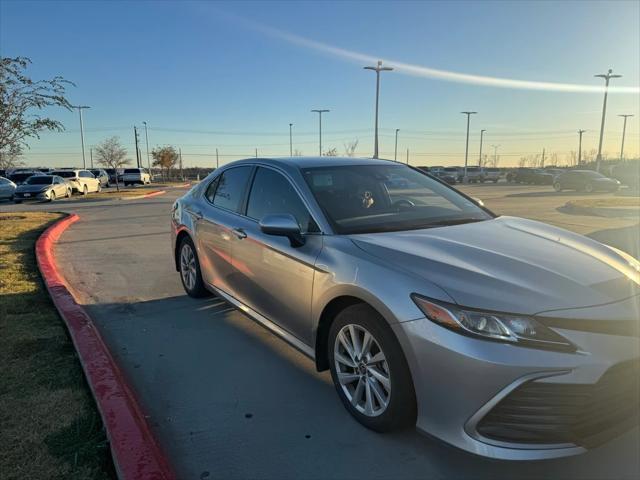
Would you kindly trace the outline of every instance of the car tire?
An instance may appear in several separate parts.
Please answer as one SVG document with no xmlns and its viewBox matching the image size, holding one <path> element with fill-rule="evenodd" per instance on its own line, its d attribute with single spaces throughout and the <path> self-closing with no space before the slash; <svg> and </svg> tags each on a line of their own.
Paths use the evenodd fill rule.
<svg viewBox="0 0 640 480">
<path fill-rule="evenodd" d="M 49 195 L 48 201 L 51 202 L 52 202 L 56 200 L 56 196 L 55 191 L 52 190 Z"/>
<path fill-rule="evenodd" d="M 183 287 L 186 293 L 193 298 L 201 298 L 209 295 L 209 291 L 205 288 L 201 273 L 199 261 L 195 247 L 191 239 L 185 236 L 181 241 L 178 252 L 178 266 Z"/>
<path fill-rule="evenodd" d="M 584 191 L 587 193 L 592 193 L 594 192 L 594 188 L 593 184 L 589 182 L 584 185 Z"/>
<path fill-rule="evenodd" d="M 65 198 L 71 198 L 72 194 L 72 191 L 69 187 L 66 192 Z"/>
<path fill-rule="evenodd" d="M 15 199 L 13 200 L 15 204 L 21 204 L 22 202 L 21 200 L 17 200 Z"/>
<path fill-rule="evenodd" d="M 99 193 L 101 192 L 102 188 L 101 184 L 100 183 L 97 185 L 97 189 L 96 192 Z"/>
<path fill-rule="evenodd" d="M 401 346 L 386 322 L 373 308 L 364 304 L 356 304 L 346 308 L 338 314 L 330 328 L 328 343 L 328 356 L 331 373 L 335 388 L 344 406 L 357 421 L 369 429 L 379 432 L 388 432 L 415 425 L 417 410 L 414 388 L 409 368 Z M 358 338 L 359 345 L 365 343 L 366 334 L 370 335 L 371 341 L 367 350 L 363 347 L 351 356 L 346 347 L 353 339 L 353 332 Z"/>
<path fill-rule="evenodd" d="M 83 187 L 82 191 L 82 195 L 86 196 L 88 193 L 88 188 L 86 184 L 84 184 Z"/>
<path fill-rule="evenodd" d="M 561 182 L 555 182 L 553 185 L 554 190 L 557 192 L 562 192 L 563 189 L 561 184 L 559 183 Z"/>
</svg>

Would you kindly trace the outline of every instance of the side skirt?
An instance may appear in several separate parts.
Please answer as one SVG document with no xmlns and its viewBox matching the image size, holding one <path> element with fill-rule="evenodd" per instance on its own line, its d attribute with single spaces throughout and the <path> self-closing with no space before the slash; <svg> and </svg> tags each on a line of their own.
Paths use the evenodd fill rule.
<svg viewBox="0 0 640 480">
<path fill-rule="evenodd" d="M 264 327 L 284 340 L 299 351 L 313 360 L 315 360 L 315 350 L 302 341 L 273 322 L 257 312 L 223 291 L 207 283 L 208 288 L 228 302 L 250 318 L 260 324 Z"/>
</svg>

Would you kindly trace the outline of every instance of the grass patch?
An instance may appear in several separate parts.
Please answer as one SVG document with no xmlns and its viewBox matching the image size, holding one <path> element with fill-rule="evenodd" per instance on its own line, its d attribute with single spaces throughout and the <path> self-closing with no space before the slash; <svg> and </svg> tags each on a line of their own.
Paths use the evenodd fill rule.
<svg viewBox="0 0 640 480">
<path fill-rule="evenodd" d="M 46 478 L 51 479 L 110 479 L 115 477 L 109 449 L 102 423 L 65 326 L 52 303 L 39 275 L 34 252 L 35 241 L 44 229 L 64 215 L 44 212 L 40 213 L 0 214 L 0 470 L 2 479 Z"/>
<path fill-rule="evenodd" d="M 623 197 L 614 197 L 612 198 L 601 198 L 587 199 L 573 200 L 567 203 L 571 206 L 587 208 L 616 207 L 640 207 L 640 198 L 636 197 L 635 198 Z"/>
</svg>

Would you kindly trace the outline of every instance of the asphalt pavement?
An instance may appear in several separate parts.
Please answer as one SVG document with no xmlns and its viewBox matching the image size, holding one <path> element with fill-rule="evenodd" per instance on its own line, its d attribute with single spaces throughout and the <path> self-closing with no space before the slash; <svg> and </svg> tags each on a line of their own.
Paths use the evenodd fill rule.
<svg viewBox="0 0 640 480">
<path fill-rule="evenodd" d="M 605 478 L 637 478 L 640 474 L 640 435 L 637 429 L 601 447 L 580 456 L 540 462 L 502 462 L 476 457 L 411 430 L 383 435 L 370 432 L 351 419 L 339 401 L 327 373 L 318 374 L 310 360 L 216 297 L 195 301 L 184 294 L 173 262 L 170 244 L 169 210 L 172 202 L 185 190 L 172 190 L 160 197 L 126 201 L 70 201 L 51 204 L 23 205 L 0 204 L 0 211 L 35 210 L 75 211 L 82 218 L 63 235 L 56 249 L 57 261 L 79 302 L 85 305 L 137 393 L 157 435 L 181 479 L 232 478 L 556 478 L 600 479 Z M 527 216 L 546 215 L 535 209 L 532 197 L 505 197 L 511 195 L 536 193 L 534 189 L 502 190 L 469 186 L 492 208 L 510 204 L 513 213 L 515 203 Z M 573 228 L 586 234 L 608 228 L 626 228 L 633 225 L 633 220 L 586 218 L 559 213 L 544 203 L 552 223 L 576 224 Z M 542 198 L 559 206 L 567 200 Z"/>
</svg>

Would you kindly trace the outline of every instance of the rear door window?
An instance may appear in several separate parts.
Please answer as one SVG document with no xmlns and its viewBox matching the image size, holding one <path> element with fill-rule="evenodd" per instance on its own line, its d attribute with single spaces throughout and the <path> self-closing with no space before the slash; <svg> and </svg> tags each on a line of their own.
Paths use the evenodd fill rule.
<svg viewBox="0 0 640 480">
<path fill-rule="evenodd" d="M 213 199 L 213 204 L 218 207 L 223 208 L 238 213 L 240 212 L 249 178 L 252 171 L 252 167 L 248 166 L 233 167 L 223 172 L 218 183 Z"/>
</svg>

